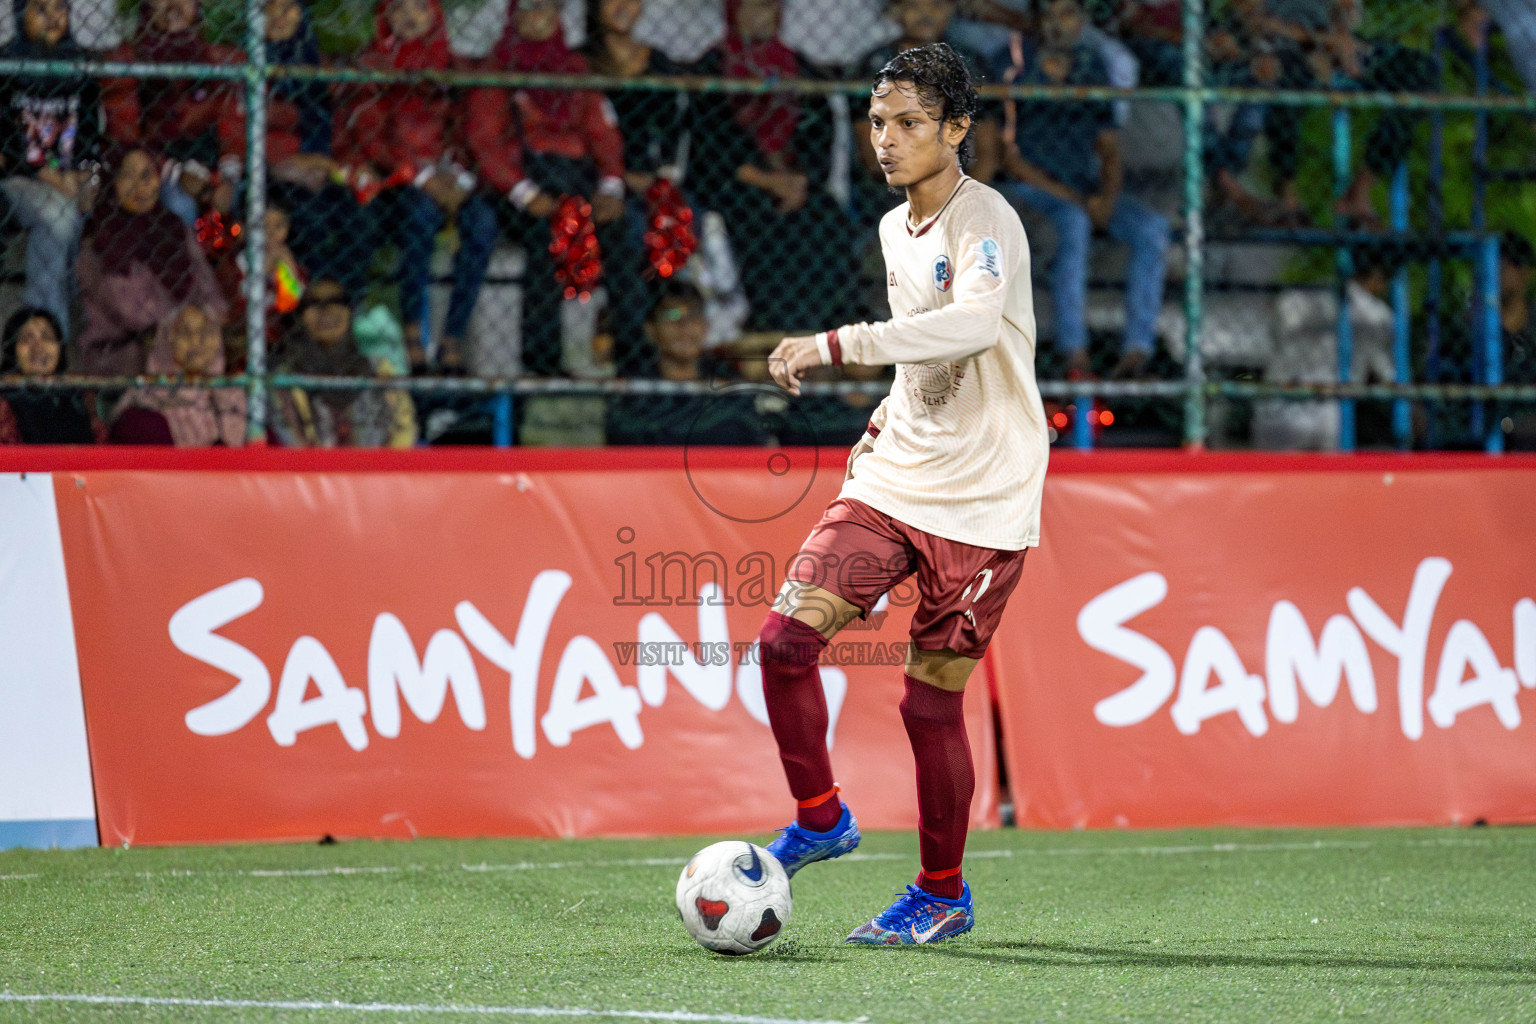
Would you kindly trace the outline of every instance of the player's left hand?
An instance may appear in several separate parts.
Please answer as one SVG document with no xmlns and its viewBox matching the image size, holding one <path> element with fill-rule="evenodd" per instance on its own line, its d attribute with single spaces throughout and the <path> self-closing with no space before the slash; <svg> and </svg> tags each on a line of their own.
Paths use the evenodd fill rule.
<svg viewBox="0 0 1536 1024">
<path fill-rule="evenodd" d="M 794 395 L 800 395 L 800 378 L 807 370 L 822 365 L 815 337 L 785 337 L 769 356 L 769 369 L 774 381 Z"/>
</svg>

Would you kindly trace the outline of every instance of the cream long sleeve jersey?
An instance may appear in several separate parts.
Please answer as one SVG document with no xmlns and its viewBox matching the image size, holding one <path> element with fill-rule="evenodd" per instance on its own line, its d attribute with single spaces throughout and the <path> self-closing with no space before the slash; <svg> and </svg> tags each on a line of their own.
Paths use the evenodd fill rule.
<svg viewBox="0 0 1536 1024">
<path fill-rule="evenodd" d="M 885 215 L 880 226 L 892 320 L 850 325 L 816 336 L 823 364 L 897 365 L 893 387 L 872 418 L 873 449 L 858 458 L 840 496 L 858 500 L 910 526 L 947 539 L 1002 551 L 1038 545 L 1043 484 L 1048 460 L 1048 429 L 1034 371 L 1036 334 L 1027 239 L 1018 215 L 995 190 L 964 176 L 947 202 L 930 220 L 913 225 L 907 203 Z"/>
</svg>

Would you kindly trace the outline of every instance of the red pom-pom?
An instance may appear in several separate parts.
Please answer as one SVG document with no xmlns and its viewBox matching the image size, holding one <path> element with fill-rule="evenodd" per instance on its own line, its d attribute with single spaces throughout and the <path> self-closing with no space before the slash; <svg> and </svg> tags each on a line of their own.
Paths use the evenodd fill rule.
<svg viewBox="0 0 1536 1024">
<path fill-rule="evenodd" d="M 601 249 L 596 235 L 590 202 L 578 196 L 568 196 L 562 199 L 551 222 L 551 239 L 549 250 L 554 259 L 556 281 L 561 285 L 565 299 L 578 298 L 585 302 L 602 276 Z"/>
<path fill-rule="evenodd" d="M 234 240 L 239 237 L 241 230 L 239 223 L 227 221 L 217 210 L 209 209 L 195 221 L 195 235 L 208 256 L 217 257 L 230 249 Z"/>
<path fill-rule="evenodd" d="M 698 241 L 692 229 L 694 214 L 684 198 L 672 182 L 664 178 L 657 178 L 646 194 L 648 205 L 647 228 L 643 239 L 651 272 L 663 278 L 669 278 L 679 271 L 698 247 Z"/>
</svg>

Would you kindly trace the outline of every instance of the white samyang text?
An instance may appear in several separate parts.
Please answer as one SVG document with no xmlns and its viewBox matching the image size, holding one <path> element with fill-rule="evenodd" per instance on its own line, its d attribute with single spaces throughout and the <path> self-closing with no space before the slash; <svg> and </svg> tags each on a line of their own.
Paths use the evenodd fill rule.
<svg viewBox="0 0 1536 1024">
<path fill-rule="evenodd" d="M 259 580 L 243 577 L 191 599 L 169 618 L 170 641 L 184 654 L 237 680 L 224 694 L 185 713 L 186 728 L 203 737 L 239 732 L 267 711 L 266 726 L 278 746 L 294 746 L 304 732 L 333 725 L 353 750 L 364 751 L 370 745 L 369 717 L 377 737 L 395 739 L 402 733 L 402 704 L 421 723 L 437 722 L 451 694 L 464 728 L 485 731 L 488 717 L 480 671 L 471 650 L 508 677 L 511 739 L 515 752 L 526 760 L 536 754 L 540 729 L 551 746 L 566 747 L 579 731 L 607 724 L 626 748 L 637 749 L 645 742 L 640 719 L 644 706 L 659 707 L 667 700 L 670 677 L 707 710 L 724 712 L 734 694 L 750 717 L 766 727 L 768 719 L 755 642 L 737 664 L 708 656 L 710 651 L 742 649 L 731 644 L 722 592 L 712 583 L 699 587 L 698 645 L 687 644 L 661 613 L 649 612 L 640 618 L 636 631 L 640 645 L 670 645 L 686 653 L 663 664 L 636 664 L 636 686 L 623 683 L 603 645 L 589 635 L 576 635 L 566 642 L 554 671 L 542 717 L 537 707 L 549 633 L 573 580 L 566 571 L 544 570 L 533 579 L 511 639 L 468 600 L 454 606 L 456 629 L 437 629 L 420 655 L 402 620 L 389 611 L 378 612 L 368 641 L 367 690 L 348 685 L 325 643 L 307 634 L 294 640 L 283 663 L 274 699 L 271 672 L 255 653 L 217 631 L 261 607 L 265 593 Z M 820 670 L 829 712 L 827 743 L 830 750 L 848 687 L 845 672 L 827 665 Z"/>
<path fill-rule="evenodd" d="M 1272 718 L 1283 725 L 1298 721 L 1302 693 L 1316 707 L 1329 707 L 1344 684 L 1357 711 L 1369 715 L 1378 709 L 1377 683 L 1366 642 L 1368 638 L 1396 659 L 1400 729 L 1411 741 L 1423 737 L 1425 711 L 1438 728 L 1450 729 L 1460 715 L 1486 705 L 1506 729 L 1517 729 L 1522 719 L 1517 697 L 1520 687 L 1536 688 L 1536 601 L 1521 597 L 1513 606 L 1513 670 L 1502 665 L 1481 628 L 1467 618 L 1453 621 L 1444 637 L 1430 695 L 1425 699 L 1429 639 L 1440 596 L 1454 568 L 1446 558 L 1428 557 L 1418 564 L 1401 618 L 1396 620 L 1359 586 L 1344 595 L 1349 614 L 1331 614 L 1316 638 L 1297 605 L 1284 599 L 1271 607 L 1266 636 L 1264 675 L 1249 672 L 1225 632 L 1208 624 L 1195 630 L 1179 670 L 1165 647 L 1125 624 L 1159 604 L 1169 595 L 1165 576 L 1146 571 L 1090 599 L 1077 616 L 1077 632 L 1089 647 L 1140 669 L 1142 675 L 1128 687 L 1098 702 L 1093 711 L 1098 722 L 1120 728 L 1146 721 L 1174 697 L 1169 715 L 1182 734 L 1195 735 L 1205 720 L 1232 712 L 1253 736 L 1264 736 Z"/>
</svg>

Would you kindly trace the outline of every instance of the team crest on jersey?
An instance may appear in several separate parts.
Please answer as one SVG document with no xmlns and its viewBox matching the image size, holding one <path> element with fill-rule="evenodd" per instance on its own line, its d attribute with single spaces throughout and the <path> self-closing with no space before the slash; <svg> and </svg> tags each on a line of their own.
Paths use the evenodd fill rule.
<svg viewBox="0 0 1536 1024">
<path fill-rule="evenodd" d="M 935 260 L 933 270 L 935 287 L 941 292 L 948 292 L 953 282 L 953 269 L 949 256 L 940 254 Z"/>
</svg>

